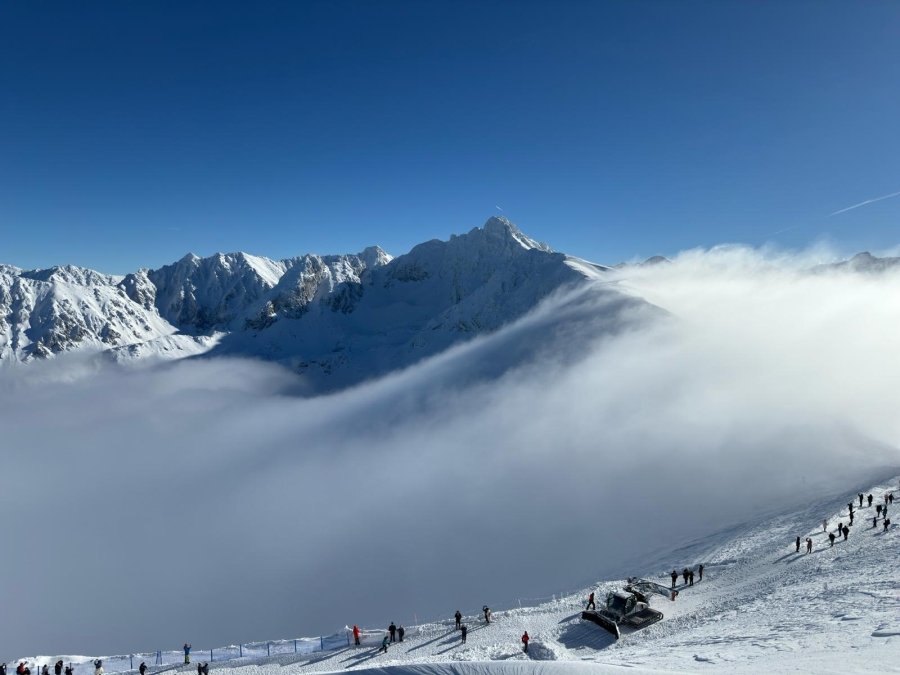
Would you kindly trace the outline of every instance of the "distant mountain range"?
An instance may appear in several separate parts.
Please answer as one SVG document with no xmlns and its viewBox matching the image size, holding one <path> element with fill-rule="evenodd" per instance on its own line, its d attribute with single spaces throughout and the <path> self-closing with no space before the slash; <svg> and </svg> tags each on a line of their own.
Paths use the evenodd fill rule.
<svg viewBox="0 0 900 675">
<path fill-rule="evenodd" d="M 243 253 L 217 254 L 203 259 L 191 254 L 170 265 L 117 277 L 70 265 L 28 271 L 0 264 L 0 365 L 82 352 L 121 362 L 153 358 L 177 359 L 201 355 L 249 356 L 279 362 L 306 376 L 317 390 L 338 388 L 404 367 L 478 335 L 490 333 L 528 313 L 550 294 L 585 283 L 611 280 L 611 269 L 557 252 L 528 237 L 504 217 L 492 217 L 481 227 L 447 241 L 431 240 L 394 259 L 377 246 L 357 254 L 324 256 L 308 255 L 276 261 Z M 855 271 L 876 271 L 898 265 L 898 258 L 880 259 L 863 253 L 840 265 Z M 668 263 L 658 255 L 639 265 Z M 602 284 L 604 292 L 619 293 L 611 284 Z"/>
</svg>

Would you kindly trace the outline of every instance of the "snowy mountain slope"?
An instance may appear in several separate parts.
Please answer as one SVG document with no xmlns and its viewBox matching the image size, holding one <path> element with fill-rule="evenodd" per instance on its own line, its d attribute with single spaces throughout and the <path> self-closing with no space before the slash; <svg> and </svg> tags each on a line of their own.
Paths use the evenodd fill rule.
<svg viewBox="0 0 900 675">
<path fill-rule="evenodd" d="M 900 257 L 877 257 L 867 252 L 862 252 L 845 261 L 831 264 L 826 264 L 818 265 L 810 270 L 815 273 L 820 273 L 830 271 L 838 271 L 856 273 L 865 273 L 874 274 L 886 272 L 900 268 Z"/>
<path fill-rule="evenodd" d="M 277 361 L 303 373 L 316 391 L 339 388 L 410 365 L 478 335 L 492 332 L 532 311 L 543 299 L 559 290 L 603 278 L 605 267 L 560 254 L 526 236 L 505 218 L 493 217 L 480 227 L 446 241 L 431 240 L 394 259 L 376 246 L 355 255 L 309 255 L 277 261 L 241 253 L 200 258 L 192 254 L 157 270 L 143 269 L 120 278 L 72 267 L 27 271 L 9 266 L 0 267 L 0 310 L 4 319 L 0 358 L 22 361 L 83 350 L 100 351 L 119 362 L 153 358 L 178 359 L 202 354 L 257 357 Z"/>
<path fill-rule="evenodd" d="M 461 608 L 469 633 L 464 645 L 453 625 L 453 607 L 432 609 L 443 618 L 411 627 L 404 642 L 391 644 L 387 654 L 378 654 L 377 645 L 385 627 L 369 626 L 362 647 L 345 646 L 329 651 L 212 663 L 216 670 L 228 670 L 229 675 L 300 675 L 304 673 L 355 670 L 380 675 L 519 675 L 527 671 L 556 675 L 606 675 L 610 673 L 843 673 L 900 672 L 896 664 L 900 653 L 900 573 L 895 564 L 899 530 L 896 524 L 885 530 L 881 517 L 873 528 L 874 507 L 889 493 L 900 494 L 897 477 L 886 477 L 875 485 L 861 485 L 846 494 L 830 495 L 801 509 L 792 509 L 715 534 L 668 553 L 652 570 L 623 570 L 623 576 L 638 571 L 669 586 L 668 571 L 704 564 L 704 579 L 688 587 L 678 580 L 679 595 L 674 602 L 660 598 L 652 603 L 666 615 L 661 622 L 618 640 L 580 617 L 586 596 L 593 590 L 602 601 L 608 591 L 620 589 L 625 580 L 605 581 L 530 607 L 528 601 L 487 599 L 495 614 L 486 626 L 477 607 Z M 830 546 L 821 522 L 827 519 L 829 532 L 848 521 L 847 503 L 859 492 L 874 495 L 873 506 L 859 507 L 848 539 Z M 813 554 L 795 552 L 795 537 L 814 540 Z M 522 651 L 520 637 L 526 629 L 532 639 L 527 656 Z M 56 657 L 40 657 L 36 663 L 53 663 Z M 348 608 L 348 626 L 353 624 L 353 608 Z M 175 669 L 190 674 L 195 665 Z"/>
</svg>

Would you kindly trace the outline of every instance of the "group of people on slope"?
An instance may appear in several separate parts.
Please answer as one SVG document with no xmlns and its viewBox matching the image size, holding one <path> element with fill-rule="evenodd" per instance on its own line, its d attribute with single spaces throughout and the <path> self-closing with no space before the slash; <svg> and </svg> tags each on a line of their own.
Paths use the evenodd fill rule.
<svg viewBox="0 0 900 675">
<path fill-rule="evenodd" d="M 54 675 L 61 675 L 64 671 L 66 675 L 73 675 L 74 670 L 71 665 L 63 668 L 63 660 L 58 660 L 54 666 Z M 21 661 L 16 668 L 16 675 L 31 675 L 31 670 L 27 666 L 27 661 Z M 45 664 L 39 671 L 40 675 L 50 675 L 49 665 Z M 7 664 L 3 662 L 0 666 L 0 675 L 7 675 Z"/>
<path fill-rule="evenodd" d="M 888 492 L 883 496 L 884 504 L 877 504 L 875 514 L 872 520 L 872 527 L 876 528 L 878 524 L 878 518 L 882 517 L 883 531 L 887 532 L 891 524 L 888 514 L 888 506 L 893 504 L 893 492 Z M 847 503 L 849 516 L 849 525 L 839 522 L 835 531 L 828 533 L 830 548 L 834 546 L 835 540 L 842 536 L 846 542 L 850 534 L 849 526 L 853 526 L 854 518 L 854 502 Z M 862 509 L 864 501 L 867 501 L 868 507 L 872 506 L 873 498 L 872 494 L 865 495 L 860 492 L 857 496 L 860 510 Z M 807 555 L 813 551 L 813 540 L 808 536 L 805 541 Z M 801 537 L 797 536 L 795 542 L 796 552 L 800 553 L 801 543 Z M 829 523 L 828 519 L 822 519 L 823 532 L 827 532 Z"/>
<path fill-rule="evenodd" d="M 687 567 L 682 570 L 681 575 L 684 581 L 684 585 L 693 586 L 694 582 L 694 571 Z M 672 581 L 671 588 L 675 590 L 679 574 L 676 570 L 673 570 L 670 576 Z M 698 577 L 698 582 L 703 580 L 704 565 L 700 564 L 697 571 Z"/>
</svg>

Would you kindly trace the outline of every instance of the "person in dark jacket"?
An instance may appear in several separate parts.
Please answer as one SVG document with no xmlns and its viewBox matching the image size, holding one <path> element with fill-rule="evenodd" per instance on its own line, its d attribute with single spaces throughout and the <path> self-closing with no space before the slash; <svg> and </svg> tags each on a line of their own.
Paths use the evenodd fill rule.
<svg viewBox="0 0 900 675">
<path fill-rule="evenodd" d="M 676 586 L 678 575 L 677 571 L 673 570 L 672 574 L 671 572 L 672 586 L 673 590 Z M 799 550 L 799 537 L 798 539 L 798 552 Z"/>
<path fill-rule="evenodd" d="M 523 650 L 526 654 L 528 651 L 528 644 L 530 639 L 528 634 L 526 630 L 521 639 L 522 642 L 524 646 L 524 650 Z"/>
<path fill-rule="evenodd" d="M 688 574 L 688 580 L 689 578 L 688 584 L 689 586 L 693 586 L 694 580 L 694 573 L 691 569 Z"/>
<path fill-rule="evenodd" d="M 835 537 L 834 533 L 829 533 L 829 535 L 828 535 L 831 547 L 833 547 L 834 542 L 836 537 Z"/>
<path fill-rule="evenodd" d="M 397 632 L 398 632 L 399 642 L 403 642 L 405 631 L 402 625 L 400 625 Z"/>
<path fill-rule="evenodd" d="M 808 554 L 812 552 L 813 544 L 811 538 L 807 538 L 806 540 L 806 544 L 807 552 Z"/>
<path fill-rule="evenodd" d="M 796 539 L 796 552 L 799 552 L 800 550 L 801 542 L 801 538 L 798 536 Z M 674 588 L 674 584 L 673 582 L 673 586 Z"/>
<path fill-rule="evenodd" d="M 861 493 L 858 494 L 859 504 L 859 508 L 861 508 L 863 507 L 863 503 L 864 495 Z"/>
<path fill-rule="evenodd" d="M 871 507 L 873 499 L 873 495 L 871 494 L 870 494 L 867 496 L 868 506 Z"/>
<path fill-rule="evenodd" d="M 202 675 L 209 675 L 209 666 L 208 662 L 204 663 L 201 669 L 201 671 Z"/>
<path fill-rule="evenodd" d="M 595 595 L 593 591 L 589 595 L 588 602 L 586 608 L 586 610 L 591 609 L 596 609 L 595 605 L 595 601 L 594 599 Z"/>
<path fill-rule="evenodd" d="M 54 668 L 55 675 L 62 675 L 63 667 L 63 662 L 62 660 L 58 660 L 55 665 Z"/>
<path fill-rule="evenodd" d="M 854 518 L 854 515 L 852 511 L 851 512 L 849 516 L 850 520 L 849 524 L 852 526 Z"/>
<path fill-rule="evenodd" d="M 687 585 L 689 576 L 689 572 L 687 568 L 684 568 L 682 573 L 683 581 L 684 579 L 684 584 Z"/>
<path fill-rule="evenodd" d="M 879 504 L 877 505 L 876 506 L 876 512 L 879 516 L 880 515 L 882 510 L 882 506 Z"/>
<path fill-rule="evenodd" d="M 395 624 L 392 621 L 388 629 L 390 637 L 390 641 L 391 643 L 395 642 L 396 628 Z"/>
<path fill-rule="evenodd" d="M 25 668 L 25 664 L 24 662 L 20 662 L 16 670 L 17 675 L 22 675 L 24 672 Z"/>
<path fill-rule="evenodd" d="M 197 667 L 197 675 L 203 675 L 203 673 L 202 666 L 203 666 L 202 662 L 198 662 Z"/>
<path fill-rule="evenodd" d="M 462 624 L 460 628 L 461 632 L 461 643 L 466 643 L 467 635 L 467 626 Z"/>
<path fill-rule="evenodd" d="M 873 528 L 877 527 L 877 516 L 876 516 L 874 517 L 873 518 Z"/>
<path fill-rule="evenodd" d="M 49 675 L 49 666 L 45 663 L 41 670 L 41 675 Z"/>
<path fill-rule="evenodd" d="M 0 675 L 7 675 L 7 667 L 6 663 L 2 663 L 1 665 L 0 663 Z"/>
<path fill-rule="evenodd" d="M 698 582 L 703 580 L 703 576 L 704 567 L 701 563 L 698 568 Z"/>
<path fill-rule="evenodd" d="M 845 525 L 843 528 L 842 533 L 845 541 L 847 541 L 847 540 L 849 533 L 849 528 Z"/>
<path fill-rule="evenodd" d="M 491 612 L 488 606 L 486 605 L 484 606 L 483 607 L 483 612 L 486 623 L 490 623 Z"/>
<path fill-rule="evenodd" d="M 145 662 L 141 662 L 139 669 L 139 671 L 140 675 L 145 675 L 147 668 L 147 666 Z"/>
<path fill-rule="evenodd" d="M 883 527 L 884 527 L 883 531 L 886 532 L 888 529 L 891 523 L 890 519 L 885 519 L 883 522 Z"/>
<path fill-rule="evenodd" d="M 388 645 L 390 636 L 386 634 L 382 642 L 381 648 L 380 648 L 378 653 L 382 652 L 387 653 L 388 649 Z"/>
<path fill-rule="evenodd" d="M 455 618 L 456 630 L 460 630 L 461 628 L 461 621 L 462 617 L 461 613 L 458 609 L 455 613 L 454 618 Z"/>
<path fill-rule="evenodd" d="M 68 665 L 65 669 L 65 675 L 74 675 L 74 668 Z"/>
</svg>

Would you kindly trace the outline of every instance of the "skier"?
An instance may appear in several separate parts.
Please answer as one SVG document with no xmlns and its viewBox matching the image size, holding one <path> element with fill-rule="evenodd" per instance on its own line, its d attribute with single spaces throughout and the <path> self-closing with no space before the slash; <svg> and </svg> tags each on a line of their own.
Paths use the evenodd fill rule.
<svg viewBox="0 0 900 675">
<path fill-rule="evenodd" d="M 386 634 L 383 639 L 381 647 L 378 653 L 382 652 L 387 653 L 388 649 L 389 637 L 391 637 L 387 634 Z"/>
<path fill-rule="evenodd" d="M 698 568 L 698 574 L 699 576 L 698 581 L 702 581 L 703 577 L 703 573 L 704 567 L 701 563 Z"/>
<path fill-rule="evenodd" d="M 807 538 L 806 541 L 807 552 L 808 554 L 812 552 L 813 544 L 811 538 Z"/>
<path fill-rule="evenodd" d="M 885 532 L 887 531 L 889 527 L 891 522 L 890 519 L 885 519 L 883 522 L 884 529 L 882 530 Z"/>
<path fill-rule="evenodd" d="M 689 585 L 692 586 L 693 586 L 694 582 L 694 573 L 693 571 L 689 571 Z"/>
<path fill-rule="evenodd" d="M 828 538 L 829 538 L 831 547 L 833 547 L 834 541 L 835 541 L 835 537 L 834 533 L 829 533 Z"/>
<path fill-rule="evenodd" d="M 596 609 L 595 604 L 594 596 L 594 592 L 591 592 L 589 596 L 589 597 L 586 609 Z"/>
<path fill-rule="evenodd" d="M 405 631 L 402 625 L 400 625 L 398 629 L 398 632 L 399 642 L 403 642 L 403 638 L 405 633 Z"/>
<path fill-rule="evenodd" d="M 683 581 L 684 579 L 684 583 L 686 586 L 688 582 L 689 572 L 687 568 L 684 568 L 682 573 Z"/>
<path fill-rule="evenodd" d="M 671 574 L 672 582 L 672 586 L 673 590 L 676 586 L 678 576 L 677 571 L 673 570 Z M 799 536 L 798 538 L 798 552 L 799 550 Z"/>
<path fill-rule="evenodd" d="M 845 541 L 847 541 L 847 540 L 849 533 L 849 528 L 846 526 L 844 526 L 842 532 Z"/>
<path fill-rule="evenodd" d="M 466 643 L 467 633 L 467 626 L 462 624 L 460 628 L 461 632 L 461 643 Z"/>
<path fill-rule="evenodd" d="M 861 493 L 858 494 L 859 504 L 859 508 L 861 508 L 863 507 L 863 503 L 864 495 Z"/>
<path fill-rule="evenodd" d="M 359 626 L 354 625 L 352 630 L 354 638 L 355 644 L 356 646 L 360 646 L 360 631 L 358 627 Z M 143 673 L 140 674 L 143 675 Z"/>
<path fill-rule="evenodd" d="M 145 675 L 147 668 L 146 664 L 145 662 L 141 662 L 139 669 L 139 671 L 140 675 Z M 65 675 L 69 675 L 68 673 Z"/>
<path fill-rule="evenodd" d="M 461 628 L 461 620 L 462 616 L 459 610 L 457 610 L 455 614 L 456 630 L 460 630 Z"/>
<path fill-rule="evenodd" d="M 490 623 L 490 618 L 491 614 L 490 610 L 486 604 L 484 607 L 483 605 L 483 610 L 484 616 L 486 623 Z"/>
<path fill-rule="evenodd" d="M 395 642 L 396 627 L 394 623 L 392 621 L 388 629 L 390 636 L 390 641 L 391 643 Z"/>
<path fill-rule="evenodd" d="M 871 494 L 870 494 L 867 496 L 868 506 L 871 507 L 873 499 L 873 495 Z"/>
<path fill-rule="evenodd" d="M 798 536 L 796 539 L 796 552 L 798 552 L 800 551 L 801 541 L 800 537 Z M 674 581 L 673 583 L 673 589 L 674 587 Z"/>
<path fill-rule="evenodd" d="M 97 659 L 93 661 L 95 668 L 94 675 L 103 675 L 102 660 L 98 659 Z"/>
<path fill-rule="evenodd" d="M 528 644 L 530 638 L 526 630 L 521 639 L 521 640 L 524 645 L 524 652 L 527 653 L 528 651 Z"/>
<path fill-rule="evenodd" d="M 184 655 L 184 663 L 189 665 L 190 661 L 190 656 L 191 644 L 185 643 L 183 647 Z"/>
<path fill-rule="evenodd" d="M 827 519 L 823 519 L 823 532 L 827 531 L 827 527 L 828 521 Z"/>
<path fill-rule="evenodd" d="M 876 505 L 876 512 L 879 516 L 881 513 L 882 507 L 879 503 L 879 505 Z"/>
</svg>

